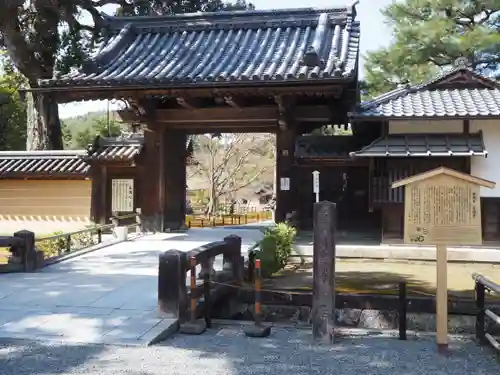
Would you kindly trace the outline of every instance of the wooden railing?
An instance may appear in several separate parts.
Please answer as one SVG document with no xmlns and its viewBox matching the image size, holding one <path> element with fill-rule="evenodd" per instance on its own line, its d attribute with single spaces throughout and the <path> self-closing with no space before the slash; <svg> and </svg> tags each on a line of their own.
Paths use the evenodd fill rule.
<svg viewBox="0 0 500 375">
<path fill-rule="evenodd" d="M 129 221 L 135 218 L 134 223 L 125 225 L 127 229 L 136 228 L 136 232 L 141 230 L 141 213 L 139 208 L 135 213 L 126 215 L 119 216 L 115 215 L 110 218 L 110 224 L 92 226 L 81 230 L 63 233 L 57 233 L 53 235 L 40 237 L 36 237 L 34 233 L 29 231 L 20 231 L 11 236 L 0 237 L 0 248 L 7 248 L 6 257 L 6 262 L 0 266 L 0 272 L 29 272 L 54 262 L 70 253 L 102 243 L 105 235 L 113 236 L 112 232 L 126 220 Z"/>
<path fill-rule="evenodd" d="M 221 241 L 213 242 L 190 251 L 186 253 L 175 249 L 169 250 L 159 256 L 158 287 L 158 301 L 160 310 L 165 313 L 172 314 L 182 323 L 195 319 L 203 314 L 209 326 L 211 306 L 223 296 L 237 290 L 228 285 L 240 285 L 243 281 L 243 271 L 244 263 L 241 251 L 241 238 L 233 235 L 226 237 Z M 202 282 L 195 285 L 191 282 L 188 290 L 187 282 L 188 272 L 194 273 L 194 279 L 198 280 L 195 273 L 197 265 L 201 265 L 201 271 L 200 275 Z M 223 270 L 217 272 L 212 269 L 216 257 L 223 255 Z"/>
<path fill-rule="evenodd" d="M 493 327 L 500 324 L 500 316 L 498 315 L 490 309 L 486 308 L 486 301 L 485 297 L 487 291 L 500 296 L 500 285 L 496 283 L 484 276 L 476 273 L 471 276 L 475 282 L 476 300 L 477 311 L 476 318 L 476 337 L 480 343 L 489 343 L 496 351 L 500 352 L 500 342 L 492 335 Z M 488 322 L 484 321 L 486 317 L 490 320 Z"/>
<path fill-rule="evenodd" d="M 188 228 L 201 227 L 214 227 L 230 225 L 240 225 L 244 224 L 257 223 L 263 220 L 268 220 L 272 218 L 272 212 L 265 211 L 261 212 L 256 212 L 245 214 L 220 215 L 218 216 L 209 217 L 201 215 L 186 215 L 186 225 Z"/>
</svg>

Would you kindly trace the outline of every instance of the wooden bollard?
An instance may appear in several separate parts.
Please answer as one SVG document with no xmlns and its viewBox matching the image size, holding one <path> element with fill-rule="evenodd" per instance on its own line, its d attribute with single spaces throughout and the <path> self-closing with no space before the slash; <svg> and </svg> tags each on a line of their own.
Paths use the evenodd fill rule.
<svg viewBox="0 0 500 375">
<path fill-rule="evenodd" d="M 254 318 L 255 324 L 247 327 L 244 331 L 245 335 L 249 337 L 256 337 L 260 338 L 269 336 L 271 332 L 271 327 L 262 325 L 261 296 L 261 263 L 260 259 L 256 259 L 255 264 L 255 314 Z"/>
<path fill-rule="evenodd" d="M 190 259 L 190 321 L 195 321 L 196 319 L 196 314 L 197 300 L 195 295 L 196 285 L 196 258 L 197 257 L 193 256 Z"/>
<path fill-rule="evenodd" d="M 196 291 L 197 287 L 196 282 L 196 256 L 192 256 L 190 259 L 190 317 L 189 321 L 184 324 L 180 325 L 180 332 L 185 334 L 198 335 L 202 333 L 206 330 L 207 326 L 205 319 L 197 319 L 196 309 L 197 307 L 197 302 Z M 207 301 L 204 302 L 207 303 Z"/>
</svg>

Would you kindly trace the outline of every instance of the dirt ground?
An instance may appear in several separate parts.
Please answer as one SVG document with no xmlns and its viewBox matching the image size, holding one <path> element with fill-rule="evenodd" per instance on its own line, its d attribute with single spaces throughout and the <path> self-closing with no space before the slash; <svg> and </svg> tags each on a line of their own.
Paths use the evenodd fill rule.
<svg viewBox="0 0 500 375">
<path fill-rule="evenodd" d="M 338 292 L 353 293 L 383 293 L 392 294 L 397 292 L 397 283 L 406 282 L 409 293 L 413 295 L 435 295 L 436 281 L 436 266 L 434 262 L 389 262 L 373 260 L 343 260 L 336 260 L 335 270 L 336 285 Z M 500 283 L 500 265 L 476 263 L 448 263 L 448 288 L 450 296 L 465 298 L 474 298 L 474 282 L 471 277 L 474 272 L 479 273 L 491 279 L 495 282 Z M 312 289 L 312 264 L 309 263 L 301 266 L 290 266 L 264 283 L 264 287 L 276 289 L 301 290 Z"/>
</svg>

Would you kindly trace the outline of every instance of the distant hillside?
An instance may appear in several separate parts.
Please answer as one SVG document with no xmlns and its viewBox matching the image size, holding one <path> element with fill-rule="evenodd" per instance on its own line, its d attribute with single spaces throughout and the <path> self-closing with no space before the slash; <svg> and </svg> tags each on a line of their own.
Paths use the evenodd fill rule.
<svg viewBox="0 0 500 375">
<path fill-rule="evenodd" d="M 61 120 L 62 124 L 63 134 L 66 149 L 78 149 L 85 148 L 94 139 L 96 135 L 106 133 L 102 128 L 107 128 L 108 119 L 108 115 L 106 111 L 97 111 L 95 112 L 90 112 L 86 114 Z M 116 112 L 110 111 L 109 116 L 110 127 L 113 135 L 120 131 L 121 122 Z"/>
</svg>

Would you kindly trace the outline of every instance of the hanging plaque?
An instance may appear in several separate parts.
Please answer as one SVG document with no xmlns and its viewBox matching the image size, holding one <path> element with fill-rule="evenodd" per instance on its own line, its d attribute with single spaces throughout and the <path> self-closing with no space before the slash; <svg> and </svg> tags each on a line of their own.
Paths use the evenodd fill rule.
<svg viewBox="0 0 500 375">
<path fill-rule="evenodd" d="M 134 212 L 134 179 L 112 179 L 112 200 L 111 204 L 112 208 L 112 212 Z"/>
</svg>

